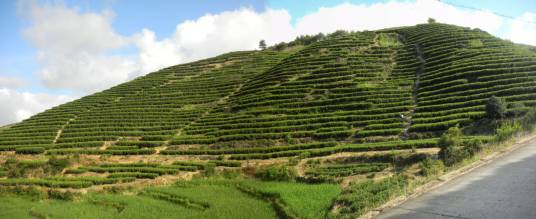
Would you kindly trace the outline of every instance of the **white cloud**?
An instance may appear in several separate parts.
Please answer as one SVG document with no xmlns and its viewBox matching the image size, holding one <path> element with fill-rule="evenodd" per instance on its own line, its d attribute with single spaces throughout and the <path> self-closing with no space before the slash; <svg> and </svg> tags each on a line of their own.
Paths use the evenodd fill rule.
<svg viewBox="0 0 536 219">
<path fill-rule="evenodd" d="M 522 15 L 514 20 L 509 20 L 509 28 L 508 32 L 505 37 L 513 41 L 514 42 L 532 45 L 536 46 L 536 13 L 531 13 L 527 12 Z"/>
<path fill-rule="evenodd" d="M 68 8 L 61 4 L 43 5 L 33 2 L 19 2 L 19 12 L 30 20 L 31 24 L 24 32 L 25 38 L 38 49 L 37 60 L 40 65 L 38 74 L 43 83 L 49 88 L 64 88 L 88 93 L 94 91 L 101 90 L 144 74 L 172 65 L 209 57 L 230 51 L 255 49 L 258 45 L 259 40 L 264 39 L 269 43 L 289 40 L 295 36 L 290 22 L 291 16 L 284 10 L 269 10 L 259 13 L 250 8 L 246 8 L 214 14 L 207 14 L 195 20 L 185 21 L 177 25 L 174 34 L 161 40 L 157 40 L 153 31 L 145 28 L 132 36 L 122 36 L 115 31 L 112 26 L 113 12 L 107 11 L 96 13 L 83 13 L 74 8 Z M 129 46 L 135 46 L 138 50 L 137 54 L 117 55 L 112 55 L 113 51 L 123 49 Z"/>
<path fill-rule="evenodd" d="M 140 51 L 138 57 L 139 66 L 141 66 L 141 72 L 150 72 L 158 69 L 162 67 L 180 63 L 183 58 L 176 44 L 172 40 L 168 39 L 157 41 L 155 34 L 153 31 L 147 29 L 143 29 L 141 33 L 136 34 L 133 38 L 133 40 Z"/>
<path fill-rule="evenodd" d="M 6 76 L 0 75 L 0 88 L 18 88 L 26 85 L 26 82 L 22 79 L 18 77 L 12 76 Z"/>
<path fill-rule="evenodd" d="M 81 13 L 76 9 L 68 8 L 62 5 L 40 5 L 35 2 L 27 2 L 21 1 L 18 6 L 19 12 L 30 20 L 31 24 L 23 33 L 30 43 L 38 49 L 37 60 L 41 67 L 38 73 L 40 78 L 45 85 L 52 88 L 64 88 L 87 92 L 103 89 L 127 80 L 130 73 L 136 70 L 136 64 L 127 58 L 115 55 L 109 55 L 110 52 L 128 45 L 128 39 L 116 33 L 111 24 L 113 13 L 109 11 L 105 11 L 98 13 Z"/>
<path fill-rule="evenodd" d="M 399 2 L 393 1 L 385 3 L 378 3 L 367 5 L 363 4 L 357 5 L 349 3 L 345 3 L 332 7 L 323 7 L 311 14 L 305 16 L 299 19 L 296 26 L 297 32 L 307 34 L 312 34 L 320 32 L 329 33 L 340 29 L 347 30 L 373 30 L 391 27 L 406 26 L 413 25 L 426 22 L 428 18 L 434 18 L 439 22 L 454 24 L 473 28 L 477 27 L 490 32 L 496 32 L 502 24 L 502 18 L 490 12 L 461 10 L 452 6 L 437 1 L 427 0 L 418 0 L 414 2 Z"/>
<path fill-rule="evenodd" d="M 4 88 L 0 88 L 0 116 L 0 125 L 3 125 L 18 122 L 40 112 L 57 105 L 73 100 L 75 97 L 64 95 L 59 95 L 59 96 L 43 93 L 19 92 L 12 89 Z"/>
<path fill-rule="evenodd" d="M 245 8 L 235 11 L 225 12 L 215 15 L 206 15 L 194 21 L 187 21 L 179 24 L 173 37 L 175 41 L 180 47 L 183 54 L 190 60 L 198 59 L 229 51 L 244 50 L 250 50 L 258 47 L 258 43 L 262 38 L 268 43 L 272 43 L 289 40 L 295 36 L 294 31 L 290 23 L 291 17 L 286 10 L 273 10 L 269 9 L 265 12 L 259 13 L 247 8 Z"/>
<path fill-rule="evenodd" d="M 291 40 L 295 35 L 294 30 L 290 23 L 291 17 L 286 10 L 269 10 L 260 13 L 248 8 L 243 8 L 238 10 L 223 12 L 215 15 L 209 14 L 203 16 L 195 20 L 189 20 L 177 25 L 176 30 L 172 36 L 159 41 L 156 40 L 153 32 L 145 29 L 133 38 L 140 50 L 139 59 L 144 71 L 149 71 L 173 64 L 196 60 L 213 56 L 227 52 L 241 50 L 249 50 L 257 48 L 258 43 L 261 39 L 265 39 L 269 43 L 273 43 Z"/>
</svg>

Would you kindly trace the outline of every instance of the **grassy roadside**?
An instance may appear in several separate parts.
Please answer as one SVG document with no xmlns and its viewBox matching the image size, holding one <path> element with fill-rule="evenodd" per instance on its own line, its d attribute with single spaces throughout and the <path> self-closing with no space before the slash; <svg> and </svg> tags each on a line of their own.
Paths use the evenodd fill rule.
<svg viewBox="0 0 536 219">
<path fill-rule="evenodd" d="M 536 130 L 529 132 L 525 132 L 521 134 L 517 134 L 513 137 L 506 141 L 486 144 L 481 150 L 473 156 L 464 159 L 454 165 L 445 168 L 442 174 L 433 175 L 428 177 L 420 177 L 409 180 L 407 184 L 404 188 L 404 192 L 400 195 L 392 199 L 379 207 L 369 211 L 358 218 L 373 218 L 383 211 L 401 204 L 406 201 L 417 197 L 425 193 L 437 188 L 450 181 L 475 169 L 488 164 L 505 155 L 513 151 L 536 138 Z"/>
</svg>

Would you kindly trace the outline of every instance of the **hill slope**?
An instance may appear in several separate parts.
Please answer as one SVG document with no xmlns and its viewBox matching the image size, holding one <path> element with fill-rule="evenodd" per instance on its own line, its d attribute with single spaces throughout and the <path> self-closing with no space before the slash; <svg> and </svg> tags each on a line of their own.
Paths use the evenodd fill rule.
<svg viewBox="0 0 536 219">
<path fill-rule="evenodd" d="M 373 32 L 360 32 L 330 37 L 294 51 L 288 50 L 284 52 L 270 49 L 264 51 L 236 52 L 197 62 L 170 67 L 112 88 L 48 110 L 18 124 L 0 134 L 0 149 L 7 150 L 24 147 L 43 147 L 51 153 L 66 153 L 77 152 L 69 148 L 100 148 L 106 141 L 112 144 L 143 146 L 164 146 L 170 150 L 191 148 L 210 149 L 284 145 L 291 143 L 324 141 L 330 139 L 345 142 L 386 141 L 423 137 L 423 133 L 440 132 L 456 124 L 467 125 L 483 117 L 485 101 L 492 95 L 503 97 L 513 106 L 532 106 L 536 104 L 533 68 L 536 60 L 533 52 L 497 38 L 481 31 L 441 24 L 428 24 Z M 102 153 L 86 149 L 86 153 Z M 138 151 L 143 154 L 153 151 Z"/>
<path fill-rule="evenodd" d="M 473 154 L 481 141 L 492 140 L 495 129 L 486 118 L 485 105 L 491 96 L 501 97 L 507 102 L 507 119 L 518 118 L 536 105 L 536 53 L 529 48 L 499 39 L 483 31 L 437 23 L 381 30 L 350 33 L 338 31 L 332 34 L 304 37 L 260 51 L 233 52 L 201 61 L 169 67 L 114 87 L 50 109 L 0 131 L 0 203 L 19 203 L 17 210 L 11 217 L 21 217 L 18 213 L 43 217 L 58 214 L 66 204 L 14 199 L 1 195 L 13 186 L 17 195 L 39 194 L 25 186 L 37 186 L 45 191 L 45 197 L 73 198 L 56 190 L 63 187 L 78 192 L 110 190 L 118 194 L 93 194 L 82 197 L 79 202 L 69 203 L 69 217 L 92 217 L 123 218 L 135 215 L 146 217 L 171 217 L 182 214 L 210 218 L 217 217 L 248 218 L 257 213 L 267 218 L 323 218 L 329 215 L 345 218 L 354 218 L 404 192 L 413 179 L 421 179 L 425 164 L 433 167 L 438 149 L 438 137 L 451 127 L 460 126 L 465 134 L 453 152 Z M 236 207 L 258 201 L 260 207 L 237 213 Z M 255 179 L 287 181 L 291 182 L 261 182 Z M 79 214 L 84 209 L 100 215 Z M 151 185 L 174 184 L 170 187 L 151 187 Z M 195 176 L 205 179 L 184 181 Z M 214 180 L 213 176 L 232 179 Z M 38 207 L 23 210 L 30 204 Z M 157 211 L 159 205 L 168 210 Z M 126 188 L 128 195 L 121 195 Z"/>
</svg>

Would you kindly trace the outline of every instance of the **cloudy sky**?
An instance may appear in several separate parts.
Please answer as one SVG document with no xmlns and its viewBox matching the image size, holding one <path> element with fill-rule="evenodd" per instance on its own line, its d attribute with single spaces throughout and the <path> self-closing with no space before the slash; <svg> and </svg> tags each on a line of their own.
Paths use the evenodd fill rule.
<svg viewBox="0 0 536 219">
<path fill-rule="evenodd" d="M 288 41 L 302 34 L 328 33 L 339 29 L 350 30 L 370 30 L 423 23 L 430 17 L 442 22 L 482 29 L 499 37 L 519 43 L 536 45 L 536 3 L 532 0 L 511 0 L 507 1 L 477 0 L 470 1 L 456 0 L 377 1 L 363 0 L 297 1 L 252 1 L 242 0 L 220 1 L 200 0 L 182 1 L 168 0 L 71 0 L 61 1 L 30 0 L 10 1 L 0 1 L 0 32 L 2 36 L 0 43 L 0 125 L 17 122 L 46 109 L 129 80 L 164 67 L 206 58 L 230 51 L 256 49 L 259 39 L 264 39 L 270 45 L 283 41 Z"/>
</svg>

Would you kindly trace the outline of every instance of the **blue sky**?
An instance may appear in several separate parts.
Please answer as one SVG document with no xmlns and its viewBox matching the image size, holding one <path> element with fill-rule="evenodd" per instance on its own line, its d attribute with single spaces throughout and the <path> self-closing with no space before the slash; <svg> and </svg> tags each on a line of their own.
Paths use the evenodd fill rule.
<svg viewBox="0 0 536 219">
<path fill-rule="evenodd" d="M 190 20 L 195 19 L 209 13 L 218 13 L 242 7 L 250 7 L 258 11 L 264 10 L 265 6 L 264 1 L 244 1 L 240 0 L 224 1 L 213 1 L 207 0 L 185 1 L 168 0 L 148 1 L 106 0 L 71 0 L 61 2 L 68 7 L 77 8 L 82 12 L 98 12 L 104 10 L 112 10 L 116 15 L 113 21 L 113 25 L 117 32 L 124 35 L 131 35 L 143 28 L 149 28 L 155 31 L 157 36 L 167 36 L 173 33 L 175 26 L 185 20 Z M 61 89 L 48 89 L 40 84 L 38 78 L 33 77 L 33 73 L 39 68 L 34 59 L 34 53 L 37 51 L 23 37 L 22 30 L 29 25 L 28 20 L 17 14 L 17 1 L 0 1 L 0 30 L 3 34 L 3 38 L 0 42 L 0 74 L 6 74 L 20 76 L 32 84 L 22 89 L 34 92 L 44 92 L 57 94 L 64 93 L 71 93 L 72 91 Z M 45 0 L 40 2 L 47 3 Z"/>
<path fill-rule="evenodd" d="M 0 30 L 2 37 L 0 44 L 0 114 L 4 115 L 0 120 L 0 124 L 15 122 L 55 105 L 123 82 L 163 67 L 204 58 L 235 50 L 255 49 L 259 39 L 266 39 L 269 44 L 290 40 L 298 35 L 333 31 L 337 29 L 359 30 L 376 29 L 400 25 L 411 25 L 425 21 L 428 16 L 442 22 L 480 28 L 498 36 L 516 42 L 536 45 L 536 3 L 532 0 L 499 1 L 479 0 L 468 1 L 458 0 L 437 1 L 431 0 L 401 1 L 345 0 L 298 0 L 288 1 L 280 0 L 252 1 L 242 0 L 220 1 L 198 0 L 160 0 L 156 1 L 138 0 L 134 1 L 120 0 L 21 0 L 17 1 L 0 1 Z M 451 6 L 460 5 L 480 9 L 476 10 Z M 505 18 L 496 14 L 512 16 L 514 20 Z"/>
</svg>

